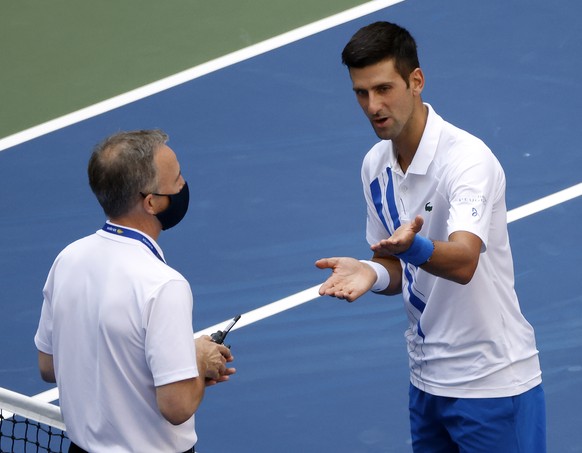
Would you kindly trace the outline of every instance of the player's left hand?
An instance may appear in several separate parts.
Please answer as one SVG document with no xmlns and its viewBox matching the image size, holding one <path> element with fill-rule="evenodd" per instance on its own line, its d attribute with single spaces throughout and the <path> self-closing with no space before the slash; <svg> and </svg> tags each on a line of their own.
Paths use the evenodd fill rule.
<svg viewBox="0 0 582 453">
<path fill-rule="evenodd" d="M 395 231 L 393 235 L 386 239 L 384 239 L 371 246 L 371 250 L 379 257 L 384 257 L 391 256 L 405 252 L 411 245 L 414 240 L 415 236 L 422 228 L 424 221 L 421 216 L 416 216 L 412 222 L 402 225 Z"/>
</svg>

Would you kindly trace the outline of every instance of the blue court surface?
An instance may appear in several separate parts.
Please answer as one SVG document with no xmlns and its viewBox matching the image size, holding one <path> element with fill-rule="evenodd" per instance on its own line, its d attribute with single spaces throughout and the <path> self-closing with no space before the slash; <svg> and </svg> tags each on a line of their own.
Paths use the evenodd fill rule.
<svg viewBox="0 0 582 453">
<path fill-rule="evenodd" d="M 329 274 L 314 267 L 316 259 L 329 256 L 371 257 L 364 235 L 365 209 L 359 176 L 361 160 L 376 138 L 353 97 L 347 71 L 339 62 L 342 47 L 359 27 L 377 20 L 391 20 L 408 28 L 418 41 L 420 60 L 428 82 L 423 96 L 444 118 L 484 139 L 500 160 L 507 175 L 507 202 L 510 211 L 563 190 L 577 187 L 582 181 L 578 112 L 582 104 L 579 74 L 582 69 L 582 4 L 574 0 L 545 1 L 406 0 L 116 109 L 0 151 L 0 311 L 1 347 L 0 386 L 32 396 L 50 388 L 39 377 L 33 340 L 42 301 L 41 289 L 52 261 L 65 244 L 99 229 L 105 219 L 87 184 L 86 165 L 93 145 L 114 131 L 159 127 L 168 132 L 191 191 L 190 212 L 179 226 L 161 235 L 160 242 L 169 263 L 190 281 L 195 297 L 195 330 L 203 329 L 320 284 Z M 224 451 L 244 453 L 410 452 L 407 400 L 408 374 L 404 337 L 405 317 L 401 299 L 367 295 L 353 304 L 321 297 L 233 331 L 229 336 L 238 372 L 229 383 L 210 388 L 197 415 L 198 449 L 203 453 Z M 571 199 L 511 221 L 509 228 L 515 262 L 516 287 L 524 313 L 536 331 L 547 401 L 549 453 L 582 452 L 582 243 L 581 239 L 582 203 L 579 190 Z"/>
</svg>

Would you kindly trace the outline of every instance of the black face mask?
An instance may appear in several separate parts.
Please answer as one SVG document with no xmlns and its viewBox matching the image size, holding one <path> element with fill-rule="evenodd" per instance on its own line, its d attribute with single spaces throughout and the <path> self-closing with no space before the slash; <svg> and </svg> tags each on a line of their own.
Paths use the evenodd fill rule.
<svg viewBox="0 0 582 453">
<path fill-rule="evenodd" d="M 177 194 L 158 194 L 154 193 L 153 195 L 164 196 L 168 196 L 170 203 L 167 209 L 157 214 L 156 215 L 162 226 L 162 230 L 166 230 L 178 224 L 184 217 L 188 209 L 189 203 L 189 191 L 187 183 L 185 183 L 182 189 Z"/>
</svg>

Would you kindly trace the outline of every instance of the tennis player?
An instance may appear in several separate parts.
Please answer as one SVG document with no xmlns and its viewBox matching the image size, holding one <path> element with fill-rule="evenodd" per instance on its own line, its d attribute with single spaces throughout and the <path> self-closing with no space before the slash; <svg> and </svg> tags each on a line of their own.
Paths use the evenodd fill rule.
<svg viewBox="0 0 582 453">
<path fill-rule="evenodd" d="M 421 97 L 426 78 L 418 62 L 416 43 L 407 30 L 389 22 L 377 22 L 360 29 L 343 49 L 342 60 L 349 70 L 355 96 L 380 140 L 365 156 L 361 172 L 367 208 L 366 236 L 374 255 L 370 261 L 345 257 L 320 259 L 315 266 L 334 271 L 320 289 L 320 294 L 353 301 L 370 290 L 383 295 L 402 294 L 408 319 L 406 337 L 410 368 L 409 407 L 413 450 L 418 453 L 445 452 L 488 453 L 545 453 L 545 405 L 539 360 L 533 330 L 522 314 L 514 288 L 513 264 L 507 230 L 504 173 L 497 159 L 482 141 L 445 121 Z"/>
<path fill-rule="evenodd" d="M 88 169 L 90 185 L 108 219 L 104 226 L 94 234 L 72 243 L 58 255 L 50 271 L 43 291 L 44 300 L 35 342 L 39 352 L 39 367 L 44 380 L 58 384 L 62 413 L 72 445 L 69 452 L 113 453 L 140 452 L 193 452 L 196 441 L 194 414 L 202 401 L 206 386 L 227 380 L 236 370 L 227 366 L 233 359 L 228 347 L 214 343 L 207 335 L 194 341 L 192 322 L 193 298 L 189 284 L 182 275 L 167 265 L 162 251 L 156 241 L 161 232 L 178 224 L 188 209 L 189 193 L 175 153 L 166 145 L 167 135 L 160 130 L 116 133 L 95 148 Z"/>
</svg>

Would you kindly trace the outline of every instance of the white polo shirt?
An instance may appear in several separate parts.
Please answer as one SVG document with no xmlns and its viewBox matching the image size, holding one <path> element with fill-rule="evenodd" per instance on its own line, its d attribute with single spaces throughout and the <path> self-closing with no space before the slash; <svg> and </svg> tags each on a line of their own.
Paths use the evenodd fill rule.
<svg viewBox="0 0 582 453">
<path fill-rule="evenodd" d="M 362 168 L 362 178 L 367 207 L 367 240 L 371 245 L 391 235 L 398 226 L 409 222 L 419 214 L 424 218 L 424 226 L 419 234 L 434 240 L 447 241 L 450 234 L 456 231 L 468 231 L 480 237 L 483 244 L 477 269 L 470 283 L 463 285 L 432 275 L 412 265 L 403 263 L 402 291 L 409 325 L 405 335 L 407 341 L 412 384 L 431 394 L 452 397 L 498 397 L 518 395 L 541 383 L 541 374 L 533 329 L 522 315 L 514 288 L 513 262 L 508 237 L 505 198 L 505 175 L 497 159 L 482 141 L 444 121 L 427 103 L 429 110 L 428 120 L 417 152 L 407 172 L 403 173 L 398 163 L 390 141 L 380 141 L 366 155 Z"/>
<path fill-rule="evenodd" d="M 44 301 L 35 343 L 39 350 L 53 356 L 61 407 L 68 434 L 73 442 L 92 453 L 107 452 L 180 452 L 192 447 L 197 440 L 193 418 L 176 427 L 164 419 L 157 406 L 155 387 L 198 376 L 192 322 L 193 299 L 190 287 L 184 277 L 163 262 L 142 241 L 101 231 L 68 245 L 57 257 L 49 273 L 44 290 Z M 152 238 L 145 236 L 162 258 L 162 251 Z"/>
</svg>

